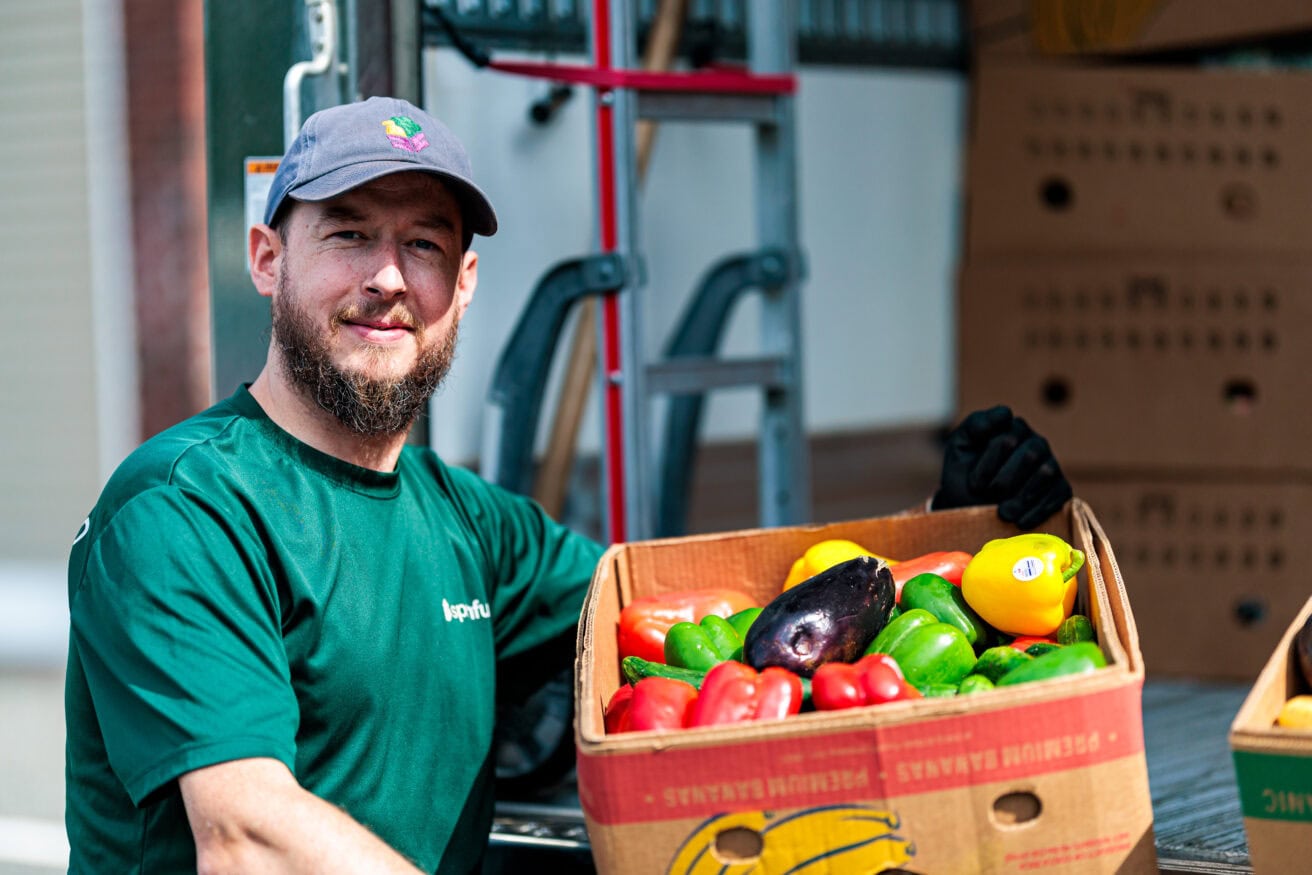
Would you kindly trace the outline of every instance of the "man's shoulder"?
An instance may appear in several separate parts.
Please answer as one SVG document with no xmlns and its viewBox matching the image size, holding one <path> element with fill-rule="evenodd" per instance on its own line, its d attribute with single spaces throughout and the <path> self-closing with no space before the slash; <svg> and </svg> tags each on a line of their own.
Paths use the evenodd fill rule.
<svg viewBox="0 0 1312 875">
<path fill-rule="evenodd" d="M 143 442 L 120 464 L 107 483 L 102 498 L 116 496 L 124 498 L 161 486 L 184 486 L 193 478 L 210 476 L 215 470 L 238 466 L 251 459 L 240 450 L 258 437 L 258 430 L 253 428 L 246 414 L 231 397 L 162 431 Z"/>
</svg>

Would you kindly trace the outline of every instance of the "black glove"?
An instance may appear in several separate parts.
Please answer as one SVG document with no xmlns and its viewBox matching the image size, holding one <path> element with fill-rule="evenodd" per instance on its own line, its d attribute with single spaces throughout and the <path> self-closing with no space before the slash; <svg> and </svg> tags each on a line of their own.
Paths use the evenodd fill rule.
<svg viewBox="0 0 1312 875">
<path fill-rule="evenodd" d="M 934 510 L 986 504 L 998 504 L 998 517 L 1023 529 L 1034 528 L 1060 509 L 1074 494 L 1047 442 L 1004 405 L 971 413 L 948 435 L 940 486 L 931 503 Z"/>
</svg>

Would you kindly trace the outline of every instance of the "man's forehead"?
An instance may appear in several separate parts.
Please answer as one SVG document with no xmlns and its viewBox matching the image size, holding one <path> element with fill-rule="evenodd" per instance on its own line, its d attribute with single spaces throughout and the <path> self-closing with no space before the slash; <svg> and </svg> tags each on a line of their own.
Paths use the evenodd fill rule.
<svg viewBox="0 0 1312 875">
<path fill-rule="evenodd" d="M 384 210 L 390 212 L 401 210 L 411 210 L 451 224 L 461 215 L 461 204 L 450 188 L 434 175 L 420 172 L 406 171 L 372 180 L 333 198 L 319 202 L 305 202 L 310 206 L 317 206 L 321 215 L 328 216 Z"/>
</svg>

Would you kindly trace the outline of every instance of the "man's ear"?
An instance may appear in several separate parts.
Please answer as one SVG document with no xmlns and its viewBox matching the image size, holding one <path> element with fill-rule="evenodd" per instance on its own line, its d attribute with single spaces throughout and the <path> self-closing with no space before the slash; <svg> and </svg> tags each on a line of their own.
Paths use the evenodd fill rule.
<svg viewBox="0 0 1312 875">
<path fill-rule="evenodd" d="M 456 318 L 462 318 L 472 299 L 477 283 L 478 254 L 471 249 L 466 251 L 463 255 L 461 269 L 456 282 L 454 305 L 456 309 Z"/>
<path fill-rule="evenodd" d="M 278 259 L 282 249 L 282 241 L 277 231 L 264 224 L 256 224 L 249 230 L 248 249 L 251 278 L 259 294 L 266 297 L 272 297 L 277 284 L 278 270 Z"/>
</svg>

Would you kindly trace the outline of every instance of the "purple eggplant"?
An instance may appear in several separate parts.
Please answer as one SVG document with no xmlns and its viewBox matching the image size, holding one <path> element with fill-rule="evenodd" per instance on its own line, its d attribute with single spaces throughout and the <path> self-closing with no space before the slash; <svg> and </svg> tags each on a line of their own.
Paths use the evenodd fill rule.
<svg viewBox="0 0 1312 875">
<path fill-rule="evenodd" d="M 743 661 L 758 670 L 771 666 L 778 666 L 809 678 L 821 664 L 832 661 L 854 662 L 887 623 L 896 600 L 896 584 L 886 563 L 873 557 L 861 556 L 834 566 L 783 592 L 766 605 L 750 628 L 744 640 Z"/>
</svg>

